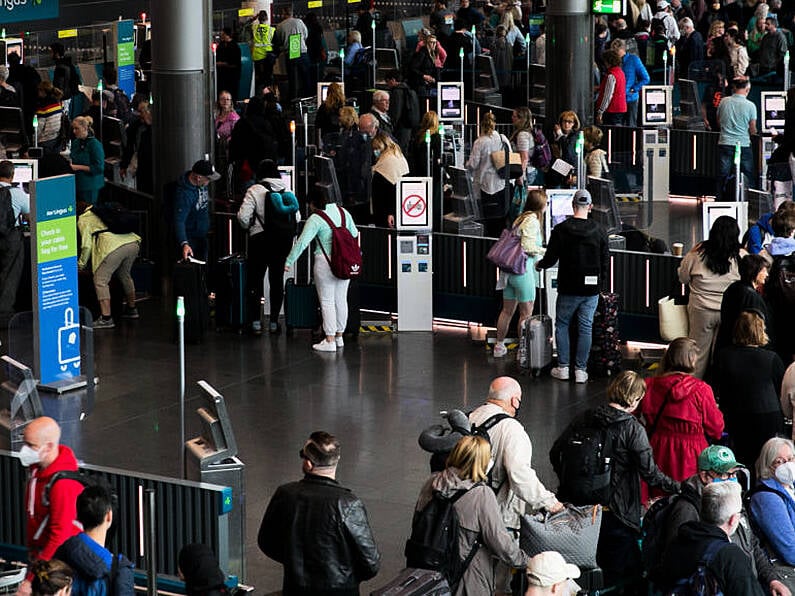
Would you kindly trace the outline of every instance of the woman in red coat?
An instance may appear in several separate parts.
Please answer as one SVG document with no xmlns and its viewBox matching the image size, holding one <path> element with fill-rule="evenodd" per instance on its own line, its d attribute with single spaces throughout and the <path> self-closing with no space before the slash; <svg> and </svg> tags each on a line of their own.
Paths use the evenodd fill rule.
<svg viewBox="0 0 795 596">
<path fill-rule="evenodd" d="M 659 374 L 646 380 L 647 390 L 641 409 L 655 461 L 663 472 L 675 480 L 681 481 L 697 474 L 697 457 L 708 445 L 707 438 L 718 440 L 721 436 L 724 428 L 723 416 L 716 403 L 711 387 L 691 374 L 695 369 L 698 348 L 694 340 L 686 337 L 680 337 L 671 342 L 663 357 Z"/>
</svg>

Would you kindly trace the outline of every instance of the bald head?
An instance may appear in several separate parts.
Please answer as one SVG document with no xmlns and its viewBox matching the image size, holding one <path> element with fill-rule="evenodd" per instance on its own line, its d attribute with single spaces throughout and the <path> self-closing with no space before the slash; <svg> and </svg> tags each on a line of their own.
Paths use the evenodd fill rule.
<svg viewBox="0 0 795 596">
<path fill-rule="evenodd" d="M 39 464 L 41 468 L 45 468 L 49 465 L 57 458 L 59 451 L 58 447 L 61 436 L 61 430 L 57 422 L 53 419 L 49 417 L 44 416 L 35 419 L 26 426 L 23 435 L 24 443 L 39 453 L 40 460 Z"/>
<path fill-rule="evenodd" d="M 367 113 L 360 116 L 359 121 L 359 131 L 365 133 L 371 136 L 375 136 L 377 130 L 378 124 L 376 118 L 371 114 Z"/>
<path fill-rule="evenodd" d="M 494 379 L 489 387 L 488 399 L 491 401 L 508 402 L 514 397 L 521 397 L 522 392 L 520 384 L 512 377 L 505 376 Z"/>
</svg>

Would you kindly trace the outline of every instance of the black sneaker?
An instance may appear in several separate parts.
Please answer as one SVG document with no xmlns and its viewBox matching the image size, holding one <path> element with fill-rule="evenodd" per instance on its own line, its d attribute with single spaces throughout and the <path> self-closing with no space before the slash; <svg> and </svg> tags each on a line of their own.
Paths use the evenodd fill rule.
<svg viewBox="0 0 795 596">
<path fill-rule="evenodd" d="M 106 317 L 102 316 L 93 322 L 93 329 L 105 329 L 114 328 L 115 324 L 112 317 Z"/>
<path fill-rule="evenodd" d="M 136 307 L 130 307 L 125 305 L 123 313 L 121 318 L 130 319 L 138 319 L 139 315 L 138 311 Z"/>
</svg>

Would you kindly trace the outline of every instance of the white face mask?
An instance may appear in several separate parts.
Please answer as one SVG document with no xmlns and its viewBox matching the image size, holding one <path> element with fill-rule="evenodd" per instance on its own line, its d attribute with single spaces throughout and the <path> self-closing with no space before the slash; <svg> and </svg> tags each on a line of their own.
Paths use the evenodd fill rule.
<svg viewBox="0 0 795 596">
<path fill-rule="evenodd" d="M 784 485 L 792 485 L 795 480 L 795 462 L 785 462 L 777 467 L 775 471 L 775 476 L 778 481 Z"/>
<path fill-rule="evenodd" d="M 19 457 L 21 464 L 25 467 L 29 467 L 32 465 L 40 463 L 40 456 L 38 451 L 33 449 L 28 445 L 23 445 L 19 452 Z"/>
</svg>

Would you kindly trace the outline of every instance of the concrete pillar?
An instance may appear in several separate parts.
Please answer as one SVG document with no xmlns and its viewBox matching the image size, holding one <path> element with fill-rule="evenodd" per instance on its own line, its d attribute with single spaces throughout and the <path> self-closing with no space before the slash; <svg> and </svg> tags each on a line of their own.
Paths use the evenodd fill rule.
<svg viewBox="0 0 795 596">
<path fill-rule="evenodd" d="M 590 0 L 557 0 L 548 3 L 545 21 L 546 31 L 546 107 L 547 122 L 550 129 L 562 111 L 570 109 L 576 112 L 583 126 L 593 123 L 593 80 L 592 67 L 594 51 L 593 38 L 593 21 L 590 11 Z"/>
<path fill-rule="evenodd" d="M 155 208 L 158 212 L 162 203 L 163 185 L 175 180 L 206 154 L 212 155 L 214 142 L 212 112 L 214 94 L 211 67 L 211 0 L 159 0 L 151 3 L 152 45 L 153 146 L 154 161 Z M 162 265 L 173 263 L 177 257 L 177 249 L 163 231 L 160 235 L 160 251 Z M 162 213 L 158 213 L 155 221 L 163 222 Z M 166 265 L 163 274 L 171 267 Z"/>
</svg>

